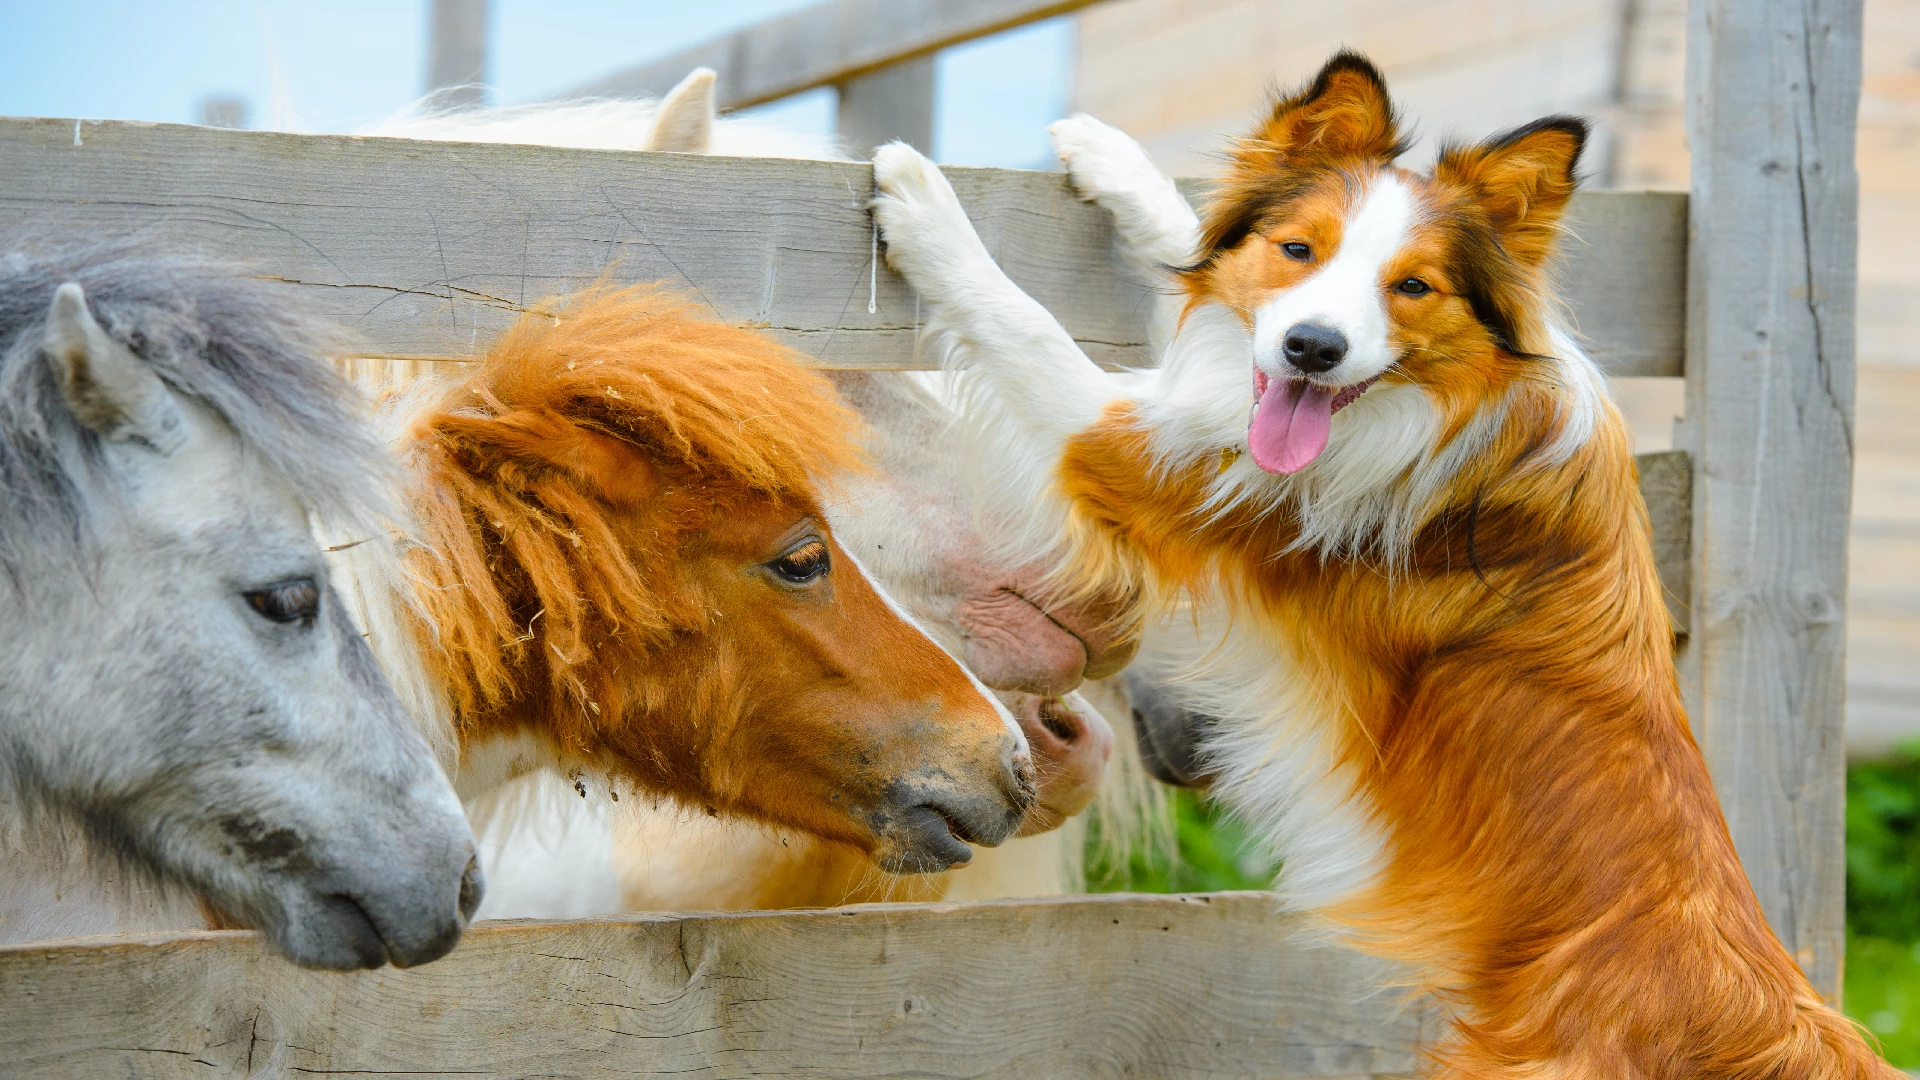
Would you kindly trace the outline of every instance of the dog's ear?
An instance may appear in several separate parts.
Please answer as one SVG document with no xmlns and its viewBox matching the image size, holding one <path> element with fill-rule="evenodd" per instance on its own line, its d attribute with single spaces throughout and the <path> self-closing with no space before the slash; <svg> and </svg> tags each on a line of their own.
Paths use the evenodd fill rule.
<svg viewBox="0 0 1920 1080">
<path fill-rule="evenodd" d="M 1240 147 L 1237 156 L 1286 159 L 1306 155 L 1325 155 L 1342 158 L 1359 158 L 1384 164 L 1396 158 L 1404 149 L 1399 137 L 1398 119 L 1382 76 L 1370 61 L 1358 53 L 1343 50 L 1330 59 L 1307 88 L 1275 102 L 1272 113 Z"/>
<path fill-rule="evenodd" d="M 1587 121 L 1573 116 L 1551 116 L 1495 136 L 1479 145 L 1445 147 L 1434 164 L 1435 180 L 1464 189 L 1468 197 L 1485 209 L 1489 221 L 1508 253 L 1525 266 L 1538 266 L 1554 248 L 1558 222 L 1577 184 L 1577 167 L 1589 132 Z"/>
</svg>

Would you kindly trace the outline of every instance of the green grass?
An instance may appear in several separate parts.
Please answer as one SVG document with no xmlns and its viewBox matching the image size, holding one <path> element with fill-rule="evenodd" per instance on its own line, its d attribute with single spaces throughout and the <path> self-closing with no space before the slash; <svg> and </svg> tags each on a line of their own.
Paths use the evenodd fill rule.
<svg viewBox="0 0 1920 1080">
<path fill-rule="evenodd" d="M 1881 1051 L 1893 1065 L 1910 1070 L 1920 1065 L 1920 945 L 1851 933 L 1847 937 L 1844 1001 L 1847 1014 L 1866 1025 L 1881 1042 Z"/>
<path fill-rule="evenodd" d="M 1852 765 L 1848 771 L 1847 840 L 1847 942 L 1844 996 L 1846 1012 L 1875 1032 L 1889 1061 L 1900 1068 L 1920 1069 L 1920 741 L 1886 760 Z M 1176 851 L 1135 852 L 1123 861 L 1104 856 L 1096 828 L 1085 853 L 1090 891 L 1186 892 L 1268 888 L 1276 868 L 1260 854 L 1244 828 L 1187 790 L 1171 796 L 1178 845 Z"/>
<path fill-rule="evenodd" d="M 1088 890 L 1096 892 L 1132 891 L 1161 893 L 1264 889 L 1272 885 L 1275 865 L 1261 855 L 1243 826 L 1188 790 L 1173 790 L 1170 800 L 1175 826 L 1176 850 L 1169 852 L 1156 845 L 1144 852 L 1136 847 L 1124 861 L 1113 859 L 1101 841 L 1097 820 L 1091 825 L 1086 854 Z"/>
<path fill-rule="evenodd" d="M 1879 1038 L 1890 1062 L 1903 1068 L 1920 1067 L 1920 744 L 1911 744 L 1886 760 L 1854 764 L 1848 770 L 1846 823 L 1847 845 L 1847 942 L 1844 997 L 1846 1013 L 1867 1025 Z"/>
</svg>

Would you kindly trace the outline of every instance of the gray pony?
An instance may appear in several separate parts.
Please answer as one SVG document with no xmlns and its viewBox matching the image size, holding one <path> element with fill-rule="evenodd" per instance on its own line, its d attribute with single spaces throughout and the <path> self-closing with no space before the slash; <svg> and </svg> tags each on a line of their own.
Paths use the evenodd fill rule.
<svg viewBox="0 0 1920 1080">
<path fill-rule="evenodd" d="M 0 944 L 69 935 L 240 923 L 255 928 L 297 964 L 340 969 L 424 963 L 452 949 L 481 896 L 471 834 L 448 782 L 335 596 L 317 535 L 382 536 L 392 518 L 390 465 L 325 358 L 340 340 L 325 322 L 300 313 L 285 290 L 203 260 L 148 255 L 125 247 L 0 260 Z"/>
</svg>

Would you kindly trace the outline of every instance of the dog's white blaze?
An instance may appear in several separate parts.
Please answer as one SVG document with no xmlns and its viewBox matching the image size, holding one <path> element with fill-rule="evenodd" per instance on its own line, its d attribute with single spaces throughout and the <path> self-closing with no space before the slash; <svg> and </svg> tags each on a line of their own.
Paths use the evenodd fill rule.
<svg viewBox="0 0 1920 1080">
<path fill-rule="evenodd" d="M 1389 341 L 1389 322 L 1385 306 L 1384 266 L 1405 246 L 1416 212 L 1412 191 L 1397 178 L 1384 172 L 1377 176 L 1345 223 L 1341 244 L 1323 266 L 1300 284 L 1275 296 L 1256 311 L 1254 326 L 1254 359 L 1261 370 L 1273 378 L 1298 378 L 1301 374 L 1286 361 L 1280 345 L 1289 329 L 1304 322 L 1339 330 L 1349 342 L 1345 361 L 1322 377 L 1328 384 L 1348 385 L 1381 375 L 1397 359 Z"/>
</svg>

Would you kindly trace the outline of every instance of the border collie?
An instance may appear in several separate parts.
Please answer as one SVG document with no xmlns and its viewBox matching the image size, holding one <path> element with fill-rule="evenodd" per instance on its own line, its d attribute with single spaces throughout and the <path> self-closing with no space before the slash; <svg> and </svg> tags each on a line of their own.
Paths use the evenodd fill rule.
<svg viewBox="0 0 1920 1080">
<path fill-rule="evenodd" d="M 1847 1021 L 1823 1003 L 1768 927 L 1738 860 L 1684 713 L 1628 434 L 1594 365 L 1556 322 L 1547 273 L 1588 130 L 1581 119 L 1554 115 L 1475 144 L 1445 145 L 1426 175 L 1395 165 L 1406 146 L 1382 77 L 1364 57 L 1342 52 L 1233 147 L 1226 172 L 1197 222 L 1130 140 L 1086 117 L 1056 125 L 1055 138 L 1081 191 L 1114 211 L 1122 238 L 1143 252 L 1184 252 L 1182 321 L 1156 372 L 1118 381 L 1090 363 L 1067 333 L 996 268 L 938 169 L 901 143 L 877 153 L 874 211 L 892 263 L 933 307 L 926 331 L 957 379 L 971 435 L 996 449 L 984 491 L 1018 547 L 1057 559 L 1063 578 L 1085 588 L 1136 590 L 1146 604 L 1220 613 L 1185 671 L 1193 703 L 1217 717 L 1206 744 L 1219 795 L 1268 834 L 1283 858 L 1282 893 L 1363 947 L 1406 963 L 1410 982 L 1450 1011 L 1450 1035 L 1431 1051 L 1436 1074 L 1452 1077 L 1894 1077 Z"/>
</svg>

